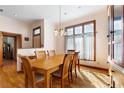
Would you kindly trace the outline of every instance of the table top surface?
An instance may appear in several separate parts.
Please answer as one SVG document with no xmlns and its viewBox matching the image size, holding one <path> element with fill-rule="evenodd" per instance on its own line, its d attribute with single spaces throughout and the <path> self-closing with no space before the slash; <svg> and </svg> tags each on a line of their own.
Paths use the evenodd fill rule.
<svg viewBox="0 0 124 93">
<path fill-rule="evenodd" d="M 52 56 L 45 59 L 47 60 L 43 60 L 45 61 L 38 59 L 40 60 L 36 60 L 35 62 L 32 62 L 32 67 L 38 69 L 45 70 L 49 70 L 53 68 L 57 67 L 62 64 L 63 64 L 64 55 L 54 55 L 56 56 Z"/>
</svg>

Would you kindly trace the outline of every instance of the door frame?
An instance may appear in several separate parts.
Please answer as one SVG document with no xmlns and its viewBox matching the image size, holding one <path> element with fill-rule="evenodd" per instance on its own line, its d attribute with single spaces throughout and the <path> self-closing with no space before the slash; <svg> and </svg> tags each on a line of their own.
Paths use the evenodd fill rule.
<svg viewBox="0 0 124 93">
<path fill-rule="evenodd" d="M 17 55 L 17 50 L 18 48 L 22 48 L 22 35 L 20 34 L 8 32 L 4 32 L 0 31 L 0 33 L 2 33 L 0 40 L 2 43 L 3 45 L 3 39 L 4 36 L 10 37 L 14 37 L 15 39 L 15 58 L 14 56 L 15 59 L 13 60 L 18 60 L 16 59 Z M 1 51 L 0 54 L 1 52 L 0 57 L 2 61 L 3 61 L 3 51 L 2 46 L 0 48 L 2 49 L 0 49 Z M 3 62 L 1 62 L 0 61 L 0 65 L 3 65 Z"/>
</svg>

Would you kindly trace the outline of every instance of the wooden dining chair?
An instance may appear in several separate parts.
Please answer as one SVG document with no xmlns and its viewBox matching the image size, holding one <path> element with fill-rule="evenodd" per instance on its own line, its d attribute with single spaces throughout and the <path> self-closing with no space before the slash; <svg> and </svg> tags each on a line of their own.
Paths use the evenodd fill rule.
<svg viewBox="0 0 124 93">
<path fill-rule="evenodd" d="M 36 55 L 37 60 L 38 59 L 45 60 L 46 58 L 46 52 L 44 51 L 35 51 Z"/>
<path fill-rule="evenodd" d="M 55 50 L 47 50 L 47 52 L 48 56 L 52 56 L 56 55 Z"/>
<path fill-rule="evenodd" d="M 70 64 L 69 74 L 70 73 L 69 75 L 71 75 L 70 78 L 71 76 L 71 81 L 73 81 L 73 76 L 72 78 L 73 69 L 75 71 L 75 75 L 77 78 L 77 74 L 76 67 L 77 63 L 79 60 L 78 56 L 79 52 L 75 52 L 74 55 L 72 62 Z"/>
<path fill-rule="evenodd" d="M 43 74 L 39 73 L 36 73 L 34 69 L 32 68 L 31 63 L 31 59 L 30 61 L 29 57 L 21 57 L 21 59 L 23 64 L 25 79 L 25 86 L 26 88 L 31 87 L 32 88 L 36 87 L 36 84 L 43 82 L 44 82 L 44 78 Z"/>
<path fill-rule="evenodd" d="M 70 86 L 69 72 L 68 74 L 71 60 L 71 56 L 72 58 L 73 54 L 65 54 L 65 56 L 63 62 L 62 68 L 58 70 L 53 73 L 52 72 L 52 77 L 54 77 L 61 80 L 61 86 L 63 89 L 64 85 L 64 79 L 68 77 L 69 84 Z"/>
<path fill-rule="evenodd" d="M 67 53 L 69 54 L 73 54 L 77 51 L 73 50 L 67 50 Z M 77 62 L 78 66 L 78 70 L 80 71 L 80 60 L 78 55 L 78 61 L 77 59 L 78 64 Z M 79 56 L 79 51 L 78 54 Z"/>
</svg>

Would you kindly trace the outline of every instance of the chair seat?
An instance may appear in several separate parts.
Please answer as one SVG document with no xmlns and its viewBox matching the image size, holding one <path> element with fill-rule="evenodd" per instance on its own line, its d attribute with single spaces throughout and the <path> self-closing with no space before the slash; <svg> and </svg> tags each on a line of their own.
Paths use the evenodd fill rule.
<svg viewBox="0 0 124 93">
<path fill-rule="evenodd" d="M 63 67 L 62 63 L 59 67 L 59 70 L 56 71 L 51 74 L 55 77 L 61 77 L 62 73 L 61 75 L 62 71 L 62 65 Z"/>
<path fill-rule="evenodd" d="M 57 77 L 59 77 L 60 78 L 62 74 L 61 73 L 62 71 L 60 69 L 52 73 L 52 76 Z"/>
<path fill-rule="evenodd" d="M 45 78 L 43 74 L 39 73 L 35 73 L 35 78 L 36 82 L 39 82 L 45 80 Z"/>
</svg>

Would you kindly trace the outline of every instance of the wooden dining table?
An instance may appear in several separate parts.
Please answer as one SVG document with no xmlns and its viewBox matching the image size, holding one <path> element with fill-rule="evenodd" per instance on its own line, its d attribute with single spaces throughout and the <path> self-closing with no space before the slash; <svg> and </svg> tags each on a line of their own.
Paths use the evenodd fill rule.
<svg viewBox="0 0 124 93">
<path fill-rule="evenodd" d="M 34 70 L 37 70 L 42 72 L 43 74 L 44 72 L 45 80 L 45 86 L 46 88 L 50 88 L 50 81 L 51 75 L 49 75 L 59 69 L 59 67 L 62 63 L 63 65 L 64 54 L 62 55 L 57 55 L 49 57 L 48 57 L 44 60 L 37 60 L 37 61 L 32 63 L 32 66 Z"/>
</svg>

